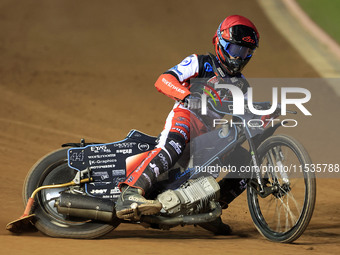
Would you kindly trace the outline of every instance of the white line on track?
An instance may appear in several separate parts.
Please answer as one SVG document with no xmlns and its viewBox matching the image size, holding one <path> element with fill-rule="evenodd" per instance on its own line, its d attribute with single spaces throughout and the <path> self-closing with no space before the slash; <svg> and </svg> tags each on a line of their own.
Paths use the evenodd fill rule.
<svg viewBox="0 0 340 255">
<path fill-rule="evenodd" d="M 297 20 L 295 15 L 299 16 L 297 12 L 302 11 L 300 7 L 300 11 L 292 11 L 297 5 L 293 0 L 257 0 L 259 4 L 273 24 L 277 29 L 291 44 L 318 73 L 322 78 L 340 78 L 340 61 L 337 57 L 338 53 L 340 55 L 336 49 L 334 52 L 334 42 L 332 47 L 319 40 L 317 40 L 313 34 L 318 33 L 317 31 L 309 32 L 308 29 L 315 29 L 316 23 L 314 26 L 310 24 L 307 26 L 302 24 L 304 23 L 313 22 L 309 19 Z M 339 79 L 327 79 L 328 84 L 334 89 L 338 96 L 340 96 L 340 88 Z"/>
</svg>

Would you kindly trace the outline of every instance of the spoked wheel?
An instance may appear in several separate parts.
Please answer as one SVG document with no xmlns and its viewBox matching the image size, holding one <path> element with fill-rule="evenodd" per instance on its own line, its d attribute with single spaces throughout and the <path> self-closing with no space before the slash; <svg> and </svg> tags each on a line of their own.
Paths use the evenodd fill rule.
<svg viewBox="0 0 340 255">
<path fill-rule="evenodd" d="M 62 214 L 59 214 L 54 206 L 55 201 L 60 195 L 59 193 L 68 188 L 57 188 L 55 189 L 46 189 L 39 192 L 35 198 L 35 202 L 33 208 L 35 216 L 35 225 L 38 230 L 45 234 L 53 237 L 76 238 L 86 238 L 84 239 L 95 238 L 104 235 L 112 230 L 119 225 L 119 223 L 111 225 L 78 218 L 71 218 Z M 44 157 L 33 166 L 26 178 L 23 189 L 24 204 L 26 205 L 28 199 L 37 187 L 46 185 L 66 183 L 71 181 L 75 176 L 76 170 L 69 168 L 67 162 L 67 147 L 53 152 Z"/>
<path fill-rule="evenodd" d="M 301 144 L 291 137 L 283 135 L 269 137 L 258 147 L 258 155 L 260 166 L 260 172 L 266 187 L 273 187 L 274 192 L 265 198 L 260 197 L 253 187 L 248 186 L 247 193 L 248 204 L 252 219 L 259 232 L 266 238 L 272 241 L 285 243 L 289 243 L 299 238 L 307 227 L 313 214 L 316 196 L 316 181 L 314 172 L 308 170 L 308 166 L 312 163 L 308 154 Z"/>
</svg>

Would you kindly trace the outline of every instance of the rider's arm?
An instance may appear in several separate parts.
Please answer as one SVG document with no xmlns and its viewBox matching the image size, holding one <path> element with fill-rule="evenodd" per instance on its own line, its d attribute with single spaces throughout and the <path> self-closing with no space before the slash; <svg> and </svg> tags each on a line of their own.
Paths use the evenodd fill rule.
<svg viewBox="0 0 340 255">
<path fill-rule="evenodd" d="M 160 75 L 157 81 L 156 81 L 155 85 L 158 91 L 168 96 L 168 97 L 172 98 L 176 100 L 183 100 L 184 98 L 190 94 L 190 93 L 189 89 L 184 86 L 180 83 L 178 79 L 175 75 L 168 73 L 163 73 L 165 74 Z"/>
<path fill-rule="evenodd" d="M 189 83 L 186 82 L 191 78 L 195 78 L 198 74 L 198 60 L 197 55 L 193 54 L 186 58 L 179 64 L 171 68 L 160 76 L 156 82 L 155 85 L 158 91 L 176 100 L 182 100 L 190 94 L 189 88 Z"/>
</svg>

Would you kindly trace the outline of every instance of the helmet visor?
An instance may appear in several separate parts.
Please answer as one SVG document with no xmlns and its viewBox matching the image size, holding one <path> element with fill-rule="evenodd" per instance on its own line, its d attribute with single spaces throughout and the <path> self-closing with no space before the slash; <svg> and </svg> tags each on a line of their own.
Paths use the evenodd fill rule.
<svg viewBox="0 0 340 255">
<path fill-rule="evenodd" d="M 238 45 L 231 43 L 227 43 L 225 48 L 224 49 L 231 57 L 236 58 L 238 57 L 242 59 L 245 59 L 252 56 L 253 52 L 253 50 L 247 47 Z"/>
</svg>

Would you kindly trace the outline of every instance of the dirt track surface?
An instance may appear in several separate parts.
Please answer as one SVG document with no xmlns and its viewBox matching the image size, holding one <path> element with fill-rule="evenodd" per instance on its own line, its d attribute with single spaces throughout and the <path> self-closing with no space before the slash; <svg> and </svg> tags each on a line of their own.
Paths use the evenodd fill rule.
<svg viewBox="0 0 340 255">
<path fill-rule="evenodd" d="M 0 201 L 1 206 L 0 229 L 1 254 L 58 254 L 62 253 L 101 254 L 116 252 L 120 254 L 191 254 L 223 253 L 238 254 L 274 253 L 279 254 L 340 254 L 340 192 L 338 179 L 319 179 L 315 212 L 309 227 L 301 238 L 294 244 L 287 245 L 272 243 L 264 240 L 257 232 L 251 221 L 244 194 L 223 213 L 223 220 L 231 225 L 235 234 L 228 237 L 216 237 L 202 229 L 189 226 L 166 231 L 146 230 L 140 226 L 122 225 L 101 240 L 70 240 L 49 238 L 37 232 L 15 236 L 5 230 L 6 223 L 20 216 L 23 210 L 21 194 L 22 185 L 27 172 L 37 159 L 60 146 L 63 142 L 76 142 L 83 137 L 89 141 L 111 142 L 122 139 L 133 128 L 155 135 L 159 133 L 173 102 L 157 92 L 153 85 L 159 74 L 178 63 L 189 54 L 212 51 L 211 38 L 218 24 L 225 16 L 236 13 L 247 16 L 257 25 L 261 35 L 261 45 L 244 73 L 248 77 L 317 77 L 312 69 L 272 26 L 254 1 L 208 1 L 204 2 L 184 1 L 28 1 L 1 0 L 0 5 L 0 151 L 1 170 Z M 314 117 L 301 118 L 301 126 L 287 132 L 303 142 L 315 163 L 339 163 L 339 135 L 333 126 L 339 126 L 340 120 L 332 120 L 328 109 L 338 110 L 340 106 L 339 100 L 330 88 L 325 85 L 310 88 L 313 100 L 307 105 Z"/>
</svg>

